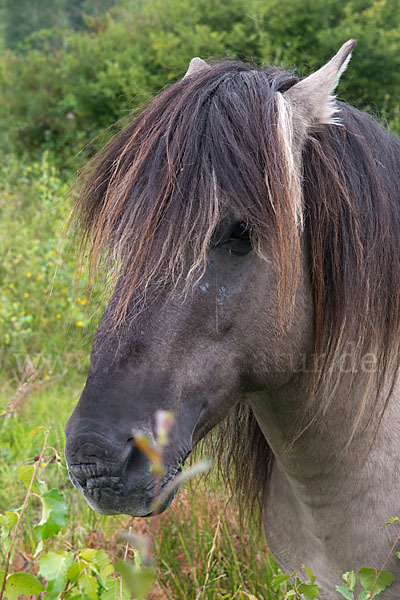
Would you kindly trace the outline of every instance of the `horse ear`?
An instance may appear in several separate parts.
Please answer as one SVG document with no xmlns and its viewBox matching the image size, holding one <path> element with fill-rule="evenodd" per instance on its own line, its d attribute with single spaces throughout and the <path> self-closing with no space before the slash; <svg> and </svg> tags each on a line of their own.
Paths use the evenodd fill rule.
<svg viewBox="0 0 400 600">
<path fill-rule="evenodd" d="M 184 77 L 185 78 L 188 76 L 198 73 L 202 71 L 210 69 L 210 66 L 203 60 L 197 57 L 196 57 L 191 60 L 187 71 Z"/>
<path fill-rule="evenodd" d="M 338 110 L 336 106 L 334 93 L 341 75 L 345 70 L 350 60 L 352 51 L 357 42 L 354 40 L 349 40 L 343 45 L 335 56 L 325 65 L 317 71 L 293 86 L 288 91 L 284 93 L 284 97 L 292 103 L 294 118 L 299 118 L 306 131 L 313 125 L 320 123 L 327 124 L 335 123 L 334 115 Z"/>
</svg>

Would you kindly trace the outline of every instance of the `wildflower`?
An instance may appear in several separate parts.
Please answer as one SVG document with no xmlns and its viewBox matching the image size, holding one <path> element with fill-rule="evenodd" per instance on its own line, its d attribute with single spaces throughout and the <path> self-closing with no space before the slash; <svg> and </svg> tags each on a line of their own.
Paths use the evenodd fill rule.
<svg viewBox="0 0 400 600">
<path fill-rule="evenodd" d="M 81 327 L 83 326 L 83 322 L 81 321 L 77 321 L 76 324 L 77 327 Z"/>
<path fill-rule="evenodd" d="M 31 272 L 27 272 L 26 275 L 29 279 L 30 278 L 32 277 L 32 273 Z"/>
<path fill-rule="evenodd" d="M 42 278 L 42 274 L 38 274 L 36 278 L 39 282 Z"/>
<path fill-rule="evenodd" d="M 57 319 L 60 319 L 61 318 L 61 314 L 59 313 L 57 313 L 56 316 Z"/>
<path fill-rule="evenodd" d="M 86 299 L 82 299 L 80 303 L 82 304 L 80 305 L 86 305 L 87 304 L 87 300 Z"/>
<path fill-rule="evenodd" d="M 45 377 L 46 380 L 50 380 L 50 375 L 48 374 L 46 374 Z"/>
<path fill-rule="evenodd" d="M 24 297 L 27 298 L 29 297 L 29 293 L 25 292 L 27 293 L 24 293 Z"/>
<path fill-rule="evenodd" d="M 23 316 L 25 316 L 25 311 L 22 311 L 21 314 Z"/>
</svg>

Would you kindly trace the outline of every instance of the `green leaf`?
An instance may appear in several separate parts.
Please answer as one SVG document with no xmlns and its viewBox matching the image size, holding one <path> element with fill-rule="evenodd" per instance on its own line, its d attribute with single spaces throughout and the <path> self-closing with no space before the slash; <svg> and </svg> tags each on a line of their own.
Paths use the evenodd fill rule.
<svg viewBox="0 0 400 600">
<path fill-rule="evenodd" d="M 308 576 L 311 585 L 315 583 L 315 577 L 312 569 L 310 568 L 308 568 L 303 565 L 303 569 L 306 573 Z"/>
<path fill-rule="evenodd" d="M 122 600 L 131 600 L 131 595 L 126 584 L 121 578 L 117 578 L 109 577 L 106 581 L 107 590 L 104 590 L 101 595 L 101 600 L 120 600 L 121 596 L 120 592 L 121 588 L 121 581 L 122 583 Z"/>
<path fill-rule="evenodd" d="M 274 591 L 278 591 L 280 585 L 288 580 L 290 576 L 286 574 L 281 574 L 274 576 L 272 579 L 272 586 L 274 590 Z"/>
<path fill-rule="evenodd" d="M 139 567 L 127 561 L 117 560 L 116 564 L 116 568 L 126 583 L 133 596 L 139 600 L 145 599 L 148 595 L 156 579 L 157 573 L 156 569 L 153 567 Z"/>
<path fill-rule="evenodd" d="M 298 588 L 298 591 L 304 596 L 305 600 L 313 600 L 319 596 L 319 589 L 317 585 L 311 584 L 301 583 Z"/>
<path fill-rule="evenodd" d="M 378 570 L 371 568 L 361 568 L 358 574 L 362 587 L 367 591 L 371 591 L 374 587 L 373 598 L 377 595 L 391 584 L 394 580 L 392 573 L 388 571 L 381 571 L 377 579 Z"/>
<path fill-rule="evenodd" d="M 9 551 L 11 542 L 11 533 L 18 519 L 18 515 L 14 512 L 8 511 L 4 514 L 0 515 L 0 537 L 2 549 L 6 553 Z"/>
<path fill-rule="evenodd" d="M 288 598 L 291 598 L 296 596 L 296 591 L 292 589 L 293 590 L 290 590 L 286 593 L 284 599 L 285 597 L 285 600 Z"/>
<path fill-rule="evenodd" d="M 100 570 L 101 577 L 104 579 L 108 578 L 115 570 L 112 564 L 110 563 L 101 567 Z"/>
<path fill-rule="evenodd" d="M 0 515 L 0 526 L 5 529 L 9 533 L 13 528 L 17 521 L 18 517 L 18 516 L 15 512 L 7 511 L 5 512 L 7 513 Z"/>
<path fill-rule="evenodd" d="M 48 586 L 46 599 L 56 598 L 59 593 L 64 589 L 68 578 L 67 574 L 69 567 L 73 564 L 74 556 L 72 552 L 67 553 L 58 553 L 50 552 L 42 557 L 39 562 L 39 572 L 48 582 Z"/>
<path fill-rule="evenodd" d="M 34 471 L 34 465 L 20 465 L 17 469 L 17 479 L 23 482 L 27 490 L 28 490 Z M 35 493 L 39 493 L 39 489 L 35 481 L 32 487 L 32 489 Z"/>
<path fill-rule="evenodd" d="M 111 565 L 109 557 L 105 550 L 97 550 L 96 553 L 95 558 L 95 562 L 96 564 L 100 569 L 108 565 Z"/>
<path fill-rule="evenodd" d="M 67 571 L 67 578 L 70 580 L 71 584 L 75 582 L 79 577 L 84 569 L 85 569 L 86 565 L 85 563 L 78 561 L 70 566 Z"/>
<path fill-rule="evenodd" d="M 53 489 L 41 495 L 42 507 L 42 518 L 39 524 L 34 527 L 35 534 L 39 540 L 45 540 L 59 532 L 63 526 L 67 525 L 67 508 L 62 495 L 57 489 Z"/>
<path fill-rule="evenodd" d="M 96 562 L 95 561 L 97 550 L 95 549 L 86 548 L 79 553 L 79 557 L 88 563 Z"/>
<path fill-rule="evenodd" d="M 344 598 L 347 600 L 353 600 L 353 595 L 350 590 L 348 585 L 347 584 L 343 584 L 340 586 L 336 586 L 336 589 L 342 596 Z"/>
<path fill-rule="evenodd" d="M 351 572 L 347 572 L 342 575 L 342 579 L 347 583 L 350 590 L 350 591 L 354 591 L 354 590 L 356 583 L 356 575 L 354 571 L 349 571 Z"/>
<path fill-rule="evenodd" d="M 358 596 L 358 600 L 370 600 L 371 598 L 371 593 L 368 591 L 364 591 Z"/>
<path fill-rule="evenodd" d="M 388 519 L 388 521 L 382 526 L 385 527 L 391 524 L 396 522 L 400 522 L 400 518 L 397 516 L 392 516 L 392 517 Z"/>
<path fill-rule="evenodd" d="M 31 596 L 39 593 L 45 590 L 44 586 L 40 583 L 36 577 L 28 573 L 19 572 L 21 573 L 15 573 L 9 576 L 6 581 L 5 592 L 8 600 L 17 600 L 20 595 Z"/>
<path fill-rule="evenodd" d="M 96 578 L 90 572 L 86 571 L 83 576 L 80 582 L 80 587 L 85 594 L 92 600 L 98 600 L 98 584 Z"/>
</svg>

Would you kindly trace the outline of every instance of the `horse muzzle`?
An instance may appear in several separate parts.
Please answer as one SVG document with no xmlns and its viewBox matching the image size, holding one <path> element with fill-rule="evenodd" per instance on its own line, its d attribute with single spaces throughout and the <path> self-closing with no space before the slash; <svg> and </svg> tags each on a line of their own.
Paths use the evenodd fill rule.
<svg viewBox="0 0 400 600">
<path fill-rule="evenodd" d="M 87 427 L 76 432 L 67 423 L 65 454 L 68 472 L 71 481 L 78 491 L 83 494 L 90 507 L 97 512 L 108 515 L 117 514 L 128 514 L 134 516 L 149 516 L 154 514 L 152 508 L 157 496 L 181 469 L 181 465 L 184 461 L 176 461 L 176 464 L 166 468 L 166 474 L 159 480 L 152 474 L 150 461 L 139 449 L 134 446 L 132 437 L 126 438 L 124 443 L 119 443 L 103 434 L 97 433 Z M 163 512 L 171 503 L 175 495 L 174 491 L 157 509 L 157 513 Z"/>
</svg>

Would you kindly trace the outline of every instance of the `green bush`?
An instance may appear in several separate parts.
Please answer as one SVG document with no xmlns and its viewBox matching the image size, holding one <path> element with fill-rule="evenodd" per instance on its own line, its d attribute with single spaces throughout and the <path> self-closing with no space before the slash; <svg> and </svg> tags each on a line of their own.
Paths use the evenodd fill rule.
<svg viewBox="0 0 400 600">
<path fill-rule="evenodd" d="M 341 43 L 352 37 L 359 40 L 353 64 L 340 89 L 340 95 L 358 106 L 378 113 L 398 128 L 399 120 L 400 64 L 400 4 L 395 0 L 236 0 L 230 2 L 207 0 L 146 0 L 139 2 L 130 0 L 101 18 L 87 17 L 85 31 L 56 29 L 39 32 L 28 40 L 23 53 L 5 52 L 0 62 L 0 108 L 2 147 L 16 147 L 18 152 L 34 152 L 44 147 L 54 155 L 59 165 L 78 165 L 76 153 L 108 127 L 151 98 L 154 93 L 183 74 L 191 57 L 198 55 L 206 58 L 226 56 L 253 59 L 259 63 L 281 64 L 286 67 L 298 66 L 301 75 L 321 65 L 336 52 Z M 104 144 L 104 137 L 95 141 L 94 149 Z"/>
</svg>

